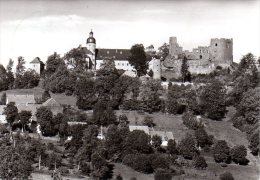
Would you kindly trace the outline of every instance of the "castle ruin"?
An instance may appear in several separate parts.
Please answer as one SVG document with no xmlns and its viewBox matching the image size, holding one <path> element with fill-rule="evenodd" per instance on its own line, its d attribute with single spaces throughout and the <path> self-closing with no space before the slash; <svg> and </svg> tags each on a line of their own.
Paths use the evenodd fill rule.
<svg viewBox="0 0 260 180">
<path fill-rule="evenodd" d="M 184 55 L 188 61 L 189 71 L 193 74 L 208 74 L 216 69 L 217 66 L 221 66 L 222 68 L 226 68 L 230 66 L 233 62 L 233 39 L 225 39 L 223 38 L 219 39 L 217 38 L 211 39 L 209 46 L 199 46 L 191 51 L 185 50 L 178 44 L 176 37 L 170 37 L 169 42 L 169 54 L 166 58 L 162 63 L 162 74 L 165 78 L 178 77 L 180 76 L 180 71 Z"/>
</svg>

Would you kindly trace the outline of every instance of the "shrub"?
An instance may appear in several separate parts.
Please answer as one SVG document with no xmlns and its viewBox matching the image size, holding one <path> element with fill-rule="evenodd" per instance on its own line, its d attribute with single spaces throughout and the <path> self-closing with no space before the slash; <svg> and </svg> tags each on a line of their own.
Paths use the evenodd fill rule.
<svg viewBox="0 0 260 180">
<path fill-rule="evenodd" d="M 226 172 L 220 175 L 220 180 L 234 180 L 233 176 L 230 172 Z"/>
<path fill-rule="evenodd" d="M 207 166 L 207 164 L 204 157 L 200 156 L 198 156 L 194 158 L 194 167 L 197 169 L 205 169 Z"/>
</svg>

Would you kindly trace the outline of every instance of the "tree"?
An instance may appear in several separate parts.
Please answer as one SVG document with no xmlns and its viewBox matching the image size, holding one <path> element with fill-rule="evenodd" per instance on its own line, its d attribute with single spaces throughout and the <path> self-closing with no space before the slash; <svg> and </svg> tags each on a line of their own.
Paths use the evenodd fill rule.
<svg viewBox="0 0 260 180">
<path fill-rule="evenodd" d="M 131 167 L 132 168 L 137 171 L 145 173 L 152 173 L 153 171 L 151 160 L 150 156 L 146 154 L 129 154 L 125 156 L 123 160 L 123 164 L 124 164 Z"/>
<path fill-rule="evenodd" d="M 86 110 L 93 109 L 93 107 L 96 102 L 95 89 L 94 91 L 95 82 L 91 79 L 87 77 L 81 77 L 77 80 L 76 85 L 76 86 L 74 94 L 76 94 L 77 98 L 77 100 L 76 104 L 80 110 L 81 109 Z"/>
<path fill-rule="evenodd" d="M 124 114 L 119 115 L 119 119 L 118 117 L 119 123 L 119 127 L 123 128 L 127 128 L 129 123 L 129 121 L 126 115 Z"/>
<path fill-rule="evenodd" d="M 92 176 L 100 178 L 102 178 L 106 179 L 106 177 L 109 171 L 109 167 L 108 169 L 106 161 L 100 154 L 96 153 L 93 153 L 91 157 L 91 161 L 93 168 Z"/>
<path fill-rule="evenodd" d="M 226 89 L 222 83 L 220 81 L 216 80 L 215 80 L 205 86 L 201 95 L 200 100 L 201 98 L 201 105 L 203 110 L 204 108 L 204 112 L 208 118 L 215 120 L 221 120 L 225 115 L 227 111 L 226 108 L 226 104 L 225 100 L 226 94 Z"/>
<path fill-rule="evenodd" d="M 159 92 L 162 88 L 159 80 L 153 80 L 154 79 L 147 81 L 148 82 L 142 84 L 140 88 L 140 93 L 139 95 L 142 102 L 141 105 L 143 110 L 150 113 L 161 110 L 161 104 L 162 102 L 160 98 L 158 97 L 160 96 Z"/>
<path fill-rule="evenodd" d="M 187 60 L 187 58 L 188 57 L 184 56 L 181 67 L 181 75 L 183 83 L 187 81 L 190 81 L 190 78 L 189 80 L 190 73 L 188 69 L 189 68 Z"/>
<path fill-rule="evenodd" d="M 163 60 L 168 56 L 169 52 L 169 44 L 165 43 L 160 47 L 158 48 L 159 52 L 159 57 L 160 55 L 162 60 Z"/>
<path fill-rule="evenodd" d="M 87 56 L 88 57 L 86 53 L 84 48 L 80 46 L 79 47 L 71 49 L 68 53 L 66 53 L 64 57 L 65 61 L 67 61 L 67 64 L 71 66 L 72 67 L 74 71 L 81 73 L 85 72 L 88 68 L 88 64 L 86 60 Z"/>
<path fill-rule="evenodd" d="M 31 144 L 31 145 L 28 150 L 29 154 L 28 154 L 31 159 L 37 159 L 38 163 L 38 169 L 41 170 L 41 164 L 43 157 L 47 156 L 46 155 L 45 152 L 46 148 L 45 144 L 43 144 L 38 140 L 36 140 L 32 139 Z"/>
<path fill-rule="evenodd" d="M 148 135 L 143 131 L 139 130 L 135 130 L 131 132 L 130 132 L 125 141 L 124 147 L 126 147 L 126 154 L 137 153 L 150 153 L 152 149 L 150 143 L 150 139 L 149 135 Z"/>
<path fill-rule="evenodd" d="M 13 86 L 14 82 L 14 75 L 12 71 L 13 66 L 14 62 L 12 59 L 10 59 L 6 69 L 7 69 L 7 81 L 8 87 L 10 90 Z"/>
<path fill-rule="evenodd" d="M 25 110 L 21 111 L 18 115 L 20 122 L 22 125 L 23 132 L 25 130 L 25 126 L 29 123 L 32 116 L 32 115 L 31 111 L 28 111 Z"/>
<path fill-rule="evenodd" d="M 1 147 L 0 160 L 1 158 L 0 165 L 0 177 L 4 179 L 28 179 L 31 174 L 33 170 L 31 165 L 33 163 L 27 160 L 28 159 L 26 151 L 22 148 L 18 147 L 14 148 L 13 146 L 9 146 L 5 145 L 2 144 Z"/>
<path fill-rule="evenodd" d="M 21 56 L 18 57 L 18 62 L 16 67 L 16 71 L 15 73 L 16 77 L 15 79 L 14 86 L 17 88 L 19 88 L 23 86 L 22 83 L 23 83 L 22 81 L 23 75 L 25 71 L 25 61 L 23 57 Z"/>
<path fill-rule="evenodd" d="M 248 124 L 253 124 L 257 123 L 260 117 L 259 107 L 260 101 L 260 87 L 256 87 L 258 88 L 248 90 L 248 91 L 244 93 L 240 102 L 237 107 L 237 112 L 238 110 L 239 114 L 243 116 Z"/>
<path fill-rule="evenodd" d="M 199 129 L 195 130 L 195 136 L 197 143 L 198 146 L 203 148 L 203 147 L 212 145 L 213 142 L 211 140 L 209 136 L 205 130 L 204 128 L 197 128 Z"/>
<path fill-rule="evenodd" d="M 230 163 L 230 149 L 226 141 L 224 140 L 218 140 L 213 146 L 212 148 L 214 160 L 218 163 L 222 162 L 229 163 Z"/>
<path fill-rule="evenodd" d="M 129 63 L 136 69 L 138 77 L 146 74 L 148 67 L 148 63 L 146 55 L 144 50 L 144 46 L 141 44 L 136 44 L 131 47 L 130 52 Z"/>
<path fill-rule="evenodd" d="M 46 102 L 47 100 L 51 98 L 51 96 L 48 90 L 45 90 L 42 95 L 41 100 L 42 102 Z"/>
<path fill-rule="evenodd" d="M 205 169 L 207 166 L 207 164 L 204 157 L 202 156 L 195 156 L 194 161 L 194 167 L 197 169 Z"/>
<path fill-rule="evenodd" d="M 117 126 L 113 125 L 110 125 L 107 131 L 106 139 L 105 143 L 107 150 L 109 159 L 110 158 L 116 161 L 121 158 L 124 147 L 124 142 L 125 134 L 122 132 L 126 130 L 119 129 Z"/>
<path fill-rule="evenodd" d="M 107 100 L 100 99 L 94 106 L 93 110 L 93 114 L 94 124 L 98 125 L 107 126 L 111 124 L 117 124 L 117 117 L 115 113 L 111 107 L 107 104 Z"/>
<path fill-rule="evenodd" d="M 241 145 L 233 147 L 230 151 L 231 158 L 235 163 L 245 165 L 249 162 L 248 161 L 246 158 L 247 154 L 247 150 L 245 146 L 244 145 Z"/>
<path fill-rule="evenodd" d="M 145 116 L 143 121 L 143 125 L 150 127 L 154 127 L 155 125 L 154 121 L 153 123 L 153 118 L 150 116 Z"/>
<path fill-rule="evenodd" d="M 260 140 L 259 135 L 260 137 L 259 128 L 258 130 L 249 135 L 249 140 L 250 144 L 249 147 L 251 150 L 253 155 L 255 155 L 255 156 L 259 154 L 259 146 L 260 148 L 259 144 Z"/>
<path fill-rule="evenodd" d="M 0 64 L 0 91 L 7 90 L 8 88 L 7 76 L 7 72 L 3 65 Z"/>
<path fill-rule="evenodd" d="M 60 55 L 55 52 L 53 53 L 55 54 L 50 55 L 47 60 L 46 63 L 46 67 L 45 74 L 48 78 L 49 77 L 56 72 L 56 71 L 59 67 L 60 65 L 64 65 L 64 62 L 60 56 Z"/>
<path fill-rule="evenodd" d="M 0 100 L 0 105 L 6 105 L 6 93 L 3 93 Z"/>
<path fill-rule="evenodd" d="M 160 136 L 156 135 L 155 135 L 153 136 L 152 137 L 152 143 L 153 147 L 157 150 L 156 151 L 161 147 L 162 142 L 162 138 Z"/>
<path fill-rule="evenodd" d="M 199 154 L 198 150 L 197 150 L 195 141 L 191 134 L 186 134 L 185 136 L 180 142 L 178 146 L 178 150 L 181 155 L 186 159 L 192 159 L 195 155 Z"/>
<path fill-rule="evenodd" d="M 202 127 L 202 126 L 197 120 L 196 116 L 195 115 L 194 116 L 192 112 L 188 111 L 189 112 L 185 112 L 183 116 L 182 115 L 183 124 L 190 129 L 197 130 L 197 129 Z"/>
<path fill-rule="evenodd" d="M 21 88 L 32 88 L 38 86 L 40 79 L 40 77 L 38 73 L 37 74 L 35 70 L 28 70 L 24 72 L 23 76 L 20 77 L 20 81 L 18 86 L 16 87 Z"/>
<path fill-rule="evenodd" d="M 256 59 L 252 53 L 249 53 L 242 57 L 242 58 L 237 69 L 233 74 L 233 78 L 234 86 L 233 90 L 229 93 L 231 103 L 235 105 L 236 106 L 240 101 L 244 92 L 245 92 L 251 88 L 254 88 L 259 84 L 260 80 L 256 65 L 255 63 Z"/>
<path fill-rule="evenodd" d="M 41 131 L 43 136 L 55 136 L 57 133 L 57 129 L 55 128 L 56 122 L 54 122 L 53 114 L 51 110 L 48 108 L 43 106 L 39 108 L 38 107 L 36 114 L 38 124 L 39 123 Z"/>
<path fill-rule="evenodd" d="M 220 175 L 220 180 L 234 180 L 234 179 L 233 175 L 229 172 L 224 172 L 224 173 Z"/>
<path fill-rule="evenodd" d="M 6 115 L 6 119 L 10 126 L 11 128 L 14 121 L 15 121 L 18 115 L 18 110 L 14 102 L 9 102 L 5 108 L 4 109 L 4 114 Z"/>
<path fill-rule="evenodd" d="M 167 152 L 171 155 L 177 155 L 178 153 L 177 145 L 175 141 L 175 140 L 170 139 L 168 142 L 167 147 Z"/>
</svg>

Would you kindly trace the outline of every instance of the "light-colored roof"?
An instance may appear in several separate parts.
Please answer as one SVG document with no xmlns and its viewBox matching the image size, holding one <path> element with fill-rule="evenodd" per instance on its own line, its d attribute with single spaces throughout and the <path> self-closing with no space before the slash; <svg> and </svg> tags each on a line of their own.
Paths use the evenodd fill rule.
<svg viewBox="0 0 260 180">
<path fill-rule="evenodd" d="M 162 142 L 167 141 L 171 139 L 173 139 L 174 141 L 173 133 L 168 131 L 169 132 L 163 131 L 150 131 L 150 135 L 152 136 L 157 135 L 161 137 L 162 138 Z"/>
<path fill-rule="evenodd" d="M 25 103 L 31 104 L 35 104 L 35 99 L 33 94 L 27 95 L 19 95 L 11 94 L 7 94 L 7 97 L 8 103 L 11 102 L 15 102 L 16 105 L 23 104 L 27 104 Z"/>
<path fill-rule="evenodd" d="M 49 99 L 41 105 L 46 106 L 53 106 L 51 107 L 56 106 L 61 106 L 60 103 L 58 103 L 55 99 L 51 98 Z"/>
<path fill-rule="evenodd" d="M 136 126 L 130 125 L 129 128 L 130 131 L 138 130 L 142 130 L 143 131 L 147 134 L 149 135 L 150 134 L 149 131 L 149 127 L 147 126 Z"/>
</svg>

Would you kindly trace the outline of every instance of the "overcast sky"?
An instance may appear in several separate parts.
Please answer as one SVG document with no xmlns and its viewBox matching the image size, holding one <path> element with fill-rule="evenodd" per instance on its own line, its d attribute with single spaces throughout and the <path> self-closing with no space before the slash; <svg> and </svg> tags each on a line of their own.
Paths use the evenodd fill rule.
<svg viewBox="0 0 260 180">
<path fill-rule="evenodd" d="M 157 48 L 165 42 L 168 42 L 170 36 L 176 36 L 180 45 L 185 49 L 190 50 L 198 46 L 208 46 L 210 42 L 210 38 L 233 38 L 234 48 L 234 61 L 238 62 L 242 55 L 251 52 L 257 56 L 260 56 L 260 0 L 238 0 L 234 1 L 230 0 L 214 0 L 154 1 L 143 0 L 135 1 L 125 0 L 121 1 L 109 0 L 105 1 L 55 0 L 0 0 L 0 63 L 6 65 L 9 59 L 17 60 L 17 56 L 23 56 L 27 62 L 31 61 L 34 57 L 39 57 L 45 62 L 47 57 L 55 51 L 62 55 L 71 49 L 80 45 L 84 46 L 89 32 L 92 28 L 96 39 L 98 48 L 129 48 L 136 43 L 141 43 L 145 46 L 152 44 Z"/>
</svg>

